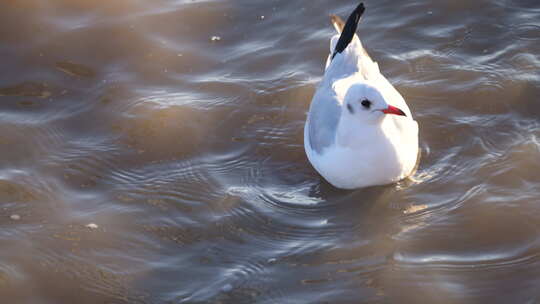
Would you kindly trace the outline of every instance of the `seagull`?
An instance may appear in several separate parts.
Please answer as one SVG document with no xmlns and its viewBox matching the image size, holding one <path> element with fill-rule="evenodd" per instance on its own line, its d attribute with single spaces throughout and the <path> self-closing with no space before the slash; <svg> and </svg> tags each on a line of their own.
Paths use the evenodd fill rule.
<svg viewBox="0 0 540 304">
<path fill-rule="evenodd" d="M 339 16 L 331 15 L 331 21 L 337 32 L 330 40 L 330 53 L 326 61 L 325 73 L 312 99 L 304 130 L 304 148 L 310 163 L 331 185 L 343 189 L 353 189 L 394 183 L 412 174 L 416 167 L 418 156 L 418 124 L 412 117 L 411 112 L 404 99 L 386 78 L 381 74 L 377 63 L 373 61 L 363 47 L 359 38 L 355 33 L 361 16 L 366 9 L 361 2 L 351 14 L 345 24 Z"/>
</svg>

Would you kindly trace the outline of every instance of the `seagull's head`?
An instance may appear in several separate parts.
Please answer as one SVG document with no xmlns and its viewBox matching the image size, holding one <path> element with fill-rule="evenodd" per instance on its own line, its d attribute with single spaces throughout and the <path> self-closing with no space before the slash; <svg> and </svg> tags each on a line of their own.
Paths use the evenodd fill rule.
<svg viewBox="0 0 540 304">
<path fill-rule="evenodd" d="M 381 93 L 379 89 L 369 84 L 363 83 L 358 83 L 353 85 L 348 89 L 343 102 L 343 114 L 349 117 L 360 121 L 364 123 L 368 123 L 372 124 L 379 123 L 386 117 L 390 115 L 407 116 L 400 108 L 390 105 Z"/>
</svg>

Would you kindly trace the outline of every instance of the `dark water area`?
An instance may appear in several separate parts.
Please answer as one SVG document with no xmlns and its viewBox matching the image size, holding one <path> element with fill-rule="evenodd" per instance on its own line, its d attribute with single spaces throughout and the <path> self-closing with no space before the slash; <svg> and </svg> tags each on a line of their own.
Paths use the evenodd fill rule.
<svg viewBox="0 0 540 304">
<path fill-rule="evenodd" d="M 303 125 L 311 98 L 322 75 L 332 30 L 328 14 L 348 15 L 356 1 L 132 0 L 98 1 L 84 0 L 25 0 L 0 3 L 0 276 L 1 303 L 61 304 L 66 303 L 433 303 L 540 303 L 540 4 L 537 0 L 415 1 L 365 0 L 367 9 L 358 31 L 368 51 L 407 101 L 420 126 L 421 162 L 415 175 L 397 184 L 354 191 L 339 191 L 325 182 L 308 163 L 303 148 Z"/>
</svg>

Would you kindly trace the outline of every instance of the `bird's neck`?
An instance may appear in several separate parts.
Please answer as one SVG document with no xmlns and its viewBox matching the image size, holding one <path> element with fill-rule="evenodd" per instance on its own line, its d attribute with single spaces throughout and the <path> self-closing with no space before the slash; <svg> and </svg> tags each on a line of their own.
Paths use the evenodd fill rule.
<svg viewBox="0 0 540 304">
<path fill-rule="evenodd" d="M 382 136 L 382 121 L 377 121 L 363 124 L 351 115 L 342 115 L 336 130 L 336 141 L 338 145 L 348 147 L 362 146 L 376 140 Z"/>
</svg>

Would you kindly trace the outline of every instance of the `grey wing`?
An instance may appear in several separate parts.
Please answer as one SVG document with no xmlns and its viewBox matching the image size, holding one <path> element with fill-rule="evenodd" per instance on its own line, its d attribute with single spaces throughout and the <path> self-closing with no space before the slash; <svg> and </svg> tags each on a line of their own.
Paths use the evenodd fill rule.
<svg viewBox="0 0 540 304">
<path fill-rule="evenodd" d="M 332 90 L 323 89 L 318 90 L 313 98 L 308 116 L 309 124 L 309 140 L 312 149 L 318 153 L 321 154 L 325 148 L 331 145 L 335 142 L 336 133 L 341 113 L 341 107 L 335 95 Z"/>
</svg>

